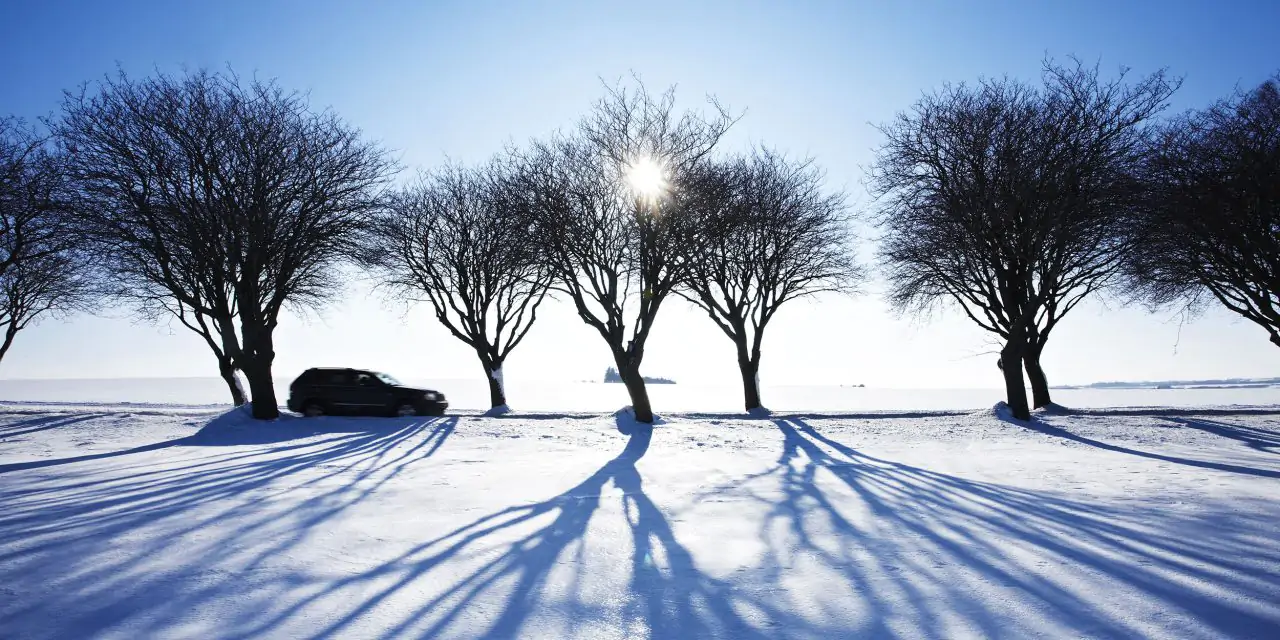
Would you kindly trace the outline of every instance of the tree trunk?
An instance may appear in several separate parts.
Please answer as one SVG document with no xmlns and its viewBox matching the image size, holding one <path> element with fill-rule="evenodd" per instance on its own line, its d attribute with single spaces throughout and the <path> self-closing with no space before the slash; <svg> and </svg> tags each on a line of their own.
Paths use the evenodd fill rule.
<svg viewBox="0 0 1280 640">
<path fill-rule="evenodd" d="M 749 412 L 761 408 L 762 404 L 758 382 L 758 376 L 759 362 L 758 357 L 753 359 L 747 355 L 745 345 L 741 344 L 738 347 L 738 362 L 743 382 L 745 410 Z"/>
<path fill-rule="evenodd" d="M 238 407 L 243 405 L 247 402 L 243 391 L 237 379 L 234 366 L 229 356 L 223 356 L 219 358 L 219 368 L 221 376 L 227 384 L 232 397 L 234 406 Z"/>
<path fill-rule="evenodd" d="M 4 339 L 2 344 L 0 344 L 0 360 L 2 360 L 10 348 L 19 329 L 16 328 L 12 320 L 7 328 L 6 326 Z"/>
<path fill-rule="evenodd" d="M 244 372 L 249 383 L 252 400 L 251 405 L 253 418 L 261 420 L 271 420 L 279 417 L 279 409 L 272 378 L 270 364 L 256 364 Z"/>
<path fill-rule="evenodd" d="M 1022 351 L 1024 347 L 1024 337 L 1020 335 L 1011 337 L 1001 352 L 1000 361 L 1006 387 L 1006 401 L 1014 418 L 1025 421 L 1030 420 L 1030 411 L 1028 405 L 1022 367 L 1018 366 L 1022 359 Z"/>
<path fill-rule="evenodd" d="M 1040 363 L 1040 358 L 1043 346 L 1034 344 L 1027 344 L 1023 356 L 1023 361 L 1028 379 L 1031 385 L 1032 390 L 1033 408 L 1041 408 L 1047 406 L 1052 402 L 1046 377 Z"/>
<path fill-rule="evenodd" d="M 256 327 L 242 319 L 242 344 L 240 370 L 244 372 L 250 386 L 252 414 L 255 419 L 264 420 L 276 419 L 280 414 L 271 373 L 274 357 L 273 342 L 270 327 Z"/>
<path fill-rule="evenodd" d="M 501 363 L 493 364 L 482 360 L 482 364 L 489 387 L 491 403 L 491 408 L 495 408 L 500 407 L 506 404 L 505 390 L 503 376 L 501 368 Z"/>
<path fill-rule="evenodd" d="M 616 358 L 619 374 L 628 392 L 637 422 L 652 424 L 654 420 L 645 382 L 639 371 L 639 366 L 632 364 L 627 357 Z"/>
</svg>

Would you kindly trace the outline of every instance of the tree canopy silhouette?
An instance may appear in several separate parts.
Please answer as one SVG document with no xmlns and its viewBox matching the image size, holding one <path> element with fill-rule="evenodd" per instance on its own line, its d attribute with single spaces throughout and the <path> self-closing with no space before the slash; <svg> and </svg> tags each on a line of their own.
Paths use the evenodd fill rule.
<svg viewBox="0 0 1280 640">
<path fill-rule="evenodd" d="M 250 384 L 254 417 L 270 420 L 279 414 L 271 372 L 275 355 L 273 334 L 285 306 L 306 309 L 320 305 L 340 287 L 338 264 L 350 255 L 355 239 L 377 204 L 377 193 L 393 167 L 383 151 L 331 112 L 314 112 L 301 94 L 286 92 L 272 82 L 244 82 L 233 75 L 198 71 L 178 77 L 161 74 L 138 81 L 121 74 L 103 79 L 98 90 L 67 93 L 56 129 L 78 189 L 77 217 L 117 284 L 112 292 L 153 316 L 170 314 L 203 338 L 214 353 L 235 402 L 244 402 L 234 371 L 242 371 Z"/>
<path fill-rule="evenodd" d="M 973 86 L 949 86 L 924 98 L 882 130 L 886 137 L 872 172 L 872 187 L 880 202 L 879 221 L 884 234 L 879 255 L 888 280 L 890 302 L 901 311 L 926 311 L 938 303 L 955 303 L 971 320 L 1003 341 L 1000 360 L 1009 405 L 1016 418 L 1029 419 L 1022 368 L 1028 369 L 1038 407 L 1051 402 L 1039 357 L 1052 330 L 1082 299 L 1115 281 L 1125 249 L 1123 221 L 1134 204 L 1134 185 L 1152 118 L 1162 110 L 1178 83 L 1161 71 L 1129 83 L 1123 70 L 1114 80 L 1103 80 L 1096 69 L 1075 63 L 1065 66 L 1046 61 L 1041 88 L 1008 79 L 984 80 Z"/>
<path fill-rule="evenodd" d="M 7 354 L 18 333 L 40 318 L 89 308 L 94 292 L 90 260 L 69 222 L 69 197 L 64 160 L 50 145 L 47 139 L 16 119 L 0 117 L 0 332 L 0 360 Z"/>
<path fill-rule="evenodd" d="M 689 277 L 677 292 L 704 311 L 734 343 L 744 391 L 744 403 L 747 411 L 762 409 L 758 377 L 764 331 L 784 302 L 823 292 L 849 292 L 861 281 L 862 272 L 853 260 L 851 223 L 842 194 L 823 190 L 823 175 L 810 160 L 790 160 L 776 151 L 761 147 L 748 154 L 708 164 L 696 187 L 700 190 L 693 202 L 696 241 L 688 244 Z"/>
<path fill-rule="evenodd" d="M 640 368 L 646 343 L 662 303 L 688 275 L 686 244 L 693 238 L 689 208 L 698 191 L 690 186 L 713 148 L 735 120 L 713 100 L 711 114 L 676 110 L 674 88 L 654 96 L 638 81 L 634 87 L 613 86 L 573 131 L 534 144 L 524 163 L 524 191 L 535 214 L 534 228 L 553 276 L 552 288 L 571 299 L 579 316 L 605 340 L 630 397 L 637 421 L 653 422 L 652 410 Z"/>
<path fill-rule="evenodd" d="M 1280 347 L 1280 73 L 1252 90 L 1242 91 L 1201 111 L 1184 114 L 1163 127 L 1147 165 L 1145 197 L 1131 230 L 1133 250 L 1126 261 L 1127 282 L 1136 294 L 1156 307 L 1178 302 L 1196 308 L 1211 299 L 1265 329 L 1272 343 Z"/>
<path fill-rule="evenodd" d="M 394 194 L 372 228 L 365 247 L 366 263 L 378 269 L 380 282 L 407 299 L 427 299 L 440 323 L 477 353 L 489 385 L 491 408 L 501 410 L 507 402 L 501 369 L 508 355 L 524 338 L 535 321 L 537 308 L 547 293 L 550 272 L 544 265 L 536 236 L 530 233 L 532 222 L 526 199 L 520 195 L 512 158 L 503 156 L 477 168 L 450 166 L 423 176 L 418 183 Z"/>
</svg>

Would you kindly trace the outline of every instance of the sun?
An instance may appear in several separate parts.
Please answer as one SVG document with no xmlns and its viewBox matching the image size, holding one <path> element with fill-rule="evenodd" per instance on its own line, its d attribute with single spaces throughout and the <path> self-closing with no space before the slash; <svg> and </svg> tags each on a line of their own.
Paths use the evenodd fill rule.
<svg viewBox="0 0 1280 640">
<path fill-rule="evenodd" d="M 632 189 L 639 195 L 645 198 L 653 199 L 659 197 L 666 190 L 666 182 L 662 168 L 653 158 L 643 157 L 630 164 L 626 171 L 626 178 Z"/>
</svg>

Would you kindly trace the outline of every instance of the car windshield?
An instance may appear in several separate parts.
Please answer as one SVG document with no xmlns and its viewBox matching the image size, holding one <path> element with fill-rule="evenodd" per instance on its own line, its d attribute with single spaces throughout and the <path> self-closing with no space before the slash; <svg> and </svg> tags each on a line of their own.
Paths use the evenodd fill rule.
<svg viewBox="0 0 1280 640">
<path fill-rule="evenodd" d="M 383 373 L 375 373 L 374 375 L 379 379 L 385 383 L 389 385 L 393 385 L 398 386 L 402 384 L 399 381 L 393 377 L 387 374 Z"/>
</svg>

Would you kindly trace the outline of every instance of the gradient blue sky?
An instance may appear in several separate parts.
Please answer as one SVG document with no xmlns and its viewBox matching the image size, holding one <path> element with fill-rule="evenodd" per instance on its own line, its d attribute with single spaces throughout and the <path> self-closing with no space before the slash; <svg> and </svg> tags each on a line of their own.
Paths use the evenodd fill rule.
<svg viewBox="0 0 1280 640">
<path fill-rule="evenodd" d="M 1126 64 L 1139 74 L 1165 67 L 1186 78 L 1173 110 L 1205 105 L 1239 86 L 1255 85 L 1280 67 L 1280 2 L 616 2 L 99 2 L 6 2 L 0 12 L 0 111 L 33 119 L 56 111 L 62 91 L 121 67 L 132 74 L 230 64 L 237 72 L 277 78 L 283 86 L 309 91 L 315 105 L 329 106 L 395 151 L 410 174 L 448 158 L 480 161 L 509 141 L 521 141 L 572 123 L 600 93 L 600 81 L 638 72 L 652 87 L 678 83 L 680 97 L 693 104 L 709 93 L 747 114 L 725 143 L 731 150 L 757 141 L 816 158 L 828 170 L 831 186 L 847 188 L 856 207 L 869 206 L 862 177 L 880 137 L 874 127 L 942 83 L 1000 74 L 1034 80 L 1044 56 L 1076 55 L 1111 70 Z M 998 387 L 990 338 L 955 312 L 925 320 L 896 318 L 883 305 L 877 281 L 860 297 L 801 301 L 782 311 L 766 339 L 762 381 L 767 384 L 854 384 L 897 387 Z M 1066 384 L 1101 380 L 1280 375 L 1280 351 L 1269 345 L 1262 330 L 1215 309 L 1182 327 L 1178 317 L 1099 301 L 1081 307 L 1058 328 L 1044 356 L 1051 382 Z M 315 315 L 285 320 L 277 337 L 277 374 L 287 377 L 312 364 L 378 367 L 405 378 L 480 377 L 475 358 L 422 311 L 389 304 L 355 283 L 340 302 Z M 2 378 L 213 375 L 215 362 L 200 340 L 184 328 L 135 323 L 125 310 L 104 310 L 111 318 L 80 317 L 44 323 L 23 333 L 0 368 Z M 507 366 L 508 378 L 597 379 L 609 360 L 604 344 L 566 305 L 552 302 Z M 647 352 L 645 372 L 695 382 L 734 381 L 731 344 L 707 319 L 675 300 L 661 314 Z"/>
</svg>

